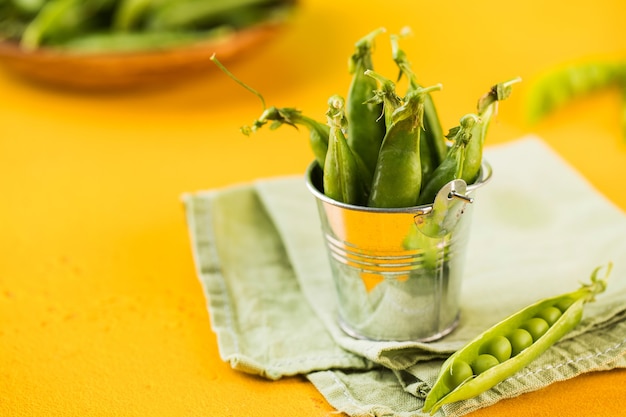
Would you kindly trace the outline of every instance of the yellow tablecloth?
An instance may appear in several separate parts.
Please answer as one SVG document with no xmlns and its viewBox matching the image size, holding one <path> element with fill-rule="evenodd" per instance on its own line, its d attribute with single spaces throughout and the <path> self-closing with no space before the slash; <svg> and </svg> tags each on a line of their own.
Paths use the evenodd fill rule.
<svg viewBox="0 0 626 417">
<path fill-rule="evenodd" d="M 184 192 L 225 186 L 267 177 L 302 173 L 312 158 L 305 132 L 284 127 L 276 131 L 262 131 L 249 138 L 239 134 L 240 125 L 251 122 L 261 111 L 260 101 L 218 71 L 158 89 L 125 93 L 91 94 L 45 88 L 27 82 L 0 68 L 0 321 L 0 416 L 328 416 L 333 410 L 309 383 L 297 377 L 270 382 L 235 372 L 220 360 L 200 286 L 195 274 L 180 198 Z M 588 57 L 623 58 L 626 53 L 625 4 L 620 1 L 554 3 L 534 1 L 506 5 L 501 2 L 352 1 L 304 0 L 294 20 L 281 36 L 228 64 L 234 73 L 263 93 L 269 105 L 296 106 L 314 117 L 323 118 L 328 95 L 346 92 L 349 79 L 346 62 L 356 40 L 380 25 L 395 33 L 408 24 L 415 34 L 402 43 L 424 84 L 443 83 L 444 89 L 434 95 L 444 127 L 452 127 L 462 115 L 474 109 L 476 99 L 494 83 L 520 75 L 525 81 L 501 107 L 487 139 L 490 144 L 506 142 L 527 133 L 537 133 L 609 199 L 626 211 L 622 180 L 626 175 L 626 143 L 622 138 L 622 95 L 611 89 L 570 105 L 536 126 L 528 126 L 523 116 L 523 99 L 532 78 L 552 64 Z M 626 404 L 626 370 L 588 374 L 475 412 L 473 416 L 619 415 Z M 380 41 L 376 53 L 381 72 L 391 73 L 388 44 Z"/>
</svg>

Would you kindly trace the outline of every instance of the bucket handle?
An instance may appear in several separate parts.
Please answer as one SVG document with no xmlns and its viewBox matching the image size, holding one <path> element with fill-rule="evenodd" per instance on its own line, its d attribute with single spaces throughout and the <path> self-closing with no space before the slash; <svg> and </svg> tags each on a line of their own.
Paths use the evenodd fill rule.
<svg viewBox="0 0 626 417">
<path fill-rule="evenodd" d="M 457 179 L 449 182 L 440 189 L 436 196 L 433 204 L 419 209 L 414 216 L 414 221 L 417 227 L 424 235 L 435 238 L 442 237 L 452 232 L 455 228 L 465 210 L 466 205 L 474 202 L 473 198 L 467 195 L 467 183 L 461 179 Z"/>
</svg>

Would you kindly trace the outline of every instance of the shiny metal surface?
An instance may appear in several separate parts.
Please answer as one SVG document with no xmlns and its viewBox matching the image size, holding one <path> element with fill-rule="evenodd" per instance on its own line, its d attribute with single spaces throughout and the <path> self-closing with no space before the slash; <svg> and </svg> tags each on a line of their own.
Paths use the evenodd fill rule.
<svg viewBox="0 0 626 417">
<path fill-rule="evenodd" d="M 340 203 L 326 197 L 321 190 L 322 171 L 314 162 L 307 171 L 307 185 L 316 198 L 321 223 L 337 293 L 339 324 L 346 333 L 354 337 L 377 340 L 430 341 L 443 337 L 455 328 L 459 315 L 459 297 L 473 201 L 475 190 L 486 183 L 491 176 L 491 168 L 486 162 L 476 183 L 468 186 L 461 180 L 452 181 L 442 188 L 433 204 L 399 209 L 384 209 L 355 206 Z"/>
</svg>

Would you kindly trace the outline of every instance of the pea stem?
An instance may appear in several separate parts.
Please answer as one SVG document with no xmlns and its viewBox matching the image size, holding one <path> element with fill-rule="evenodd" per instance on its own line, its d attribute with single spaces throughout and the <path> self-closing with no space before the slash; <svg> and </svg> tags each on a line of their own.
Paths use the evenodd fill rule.
<svg viewBox="0 0 626 417">
<path fill-rule="evenodd" d="M 355 52 L 351 57 L 349 63 L 349 72 L 354 73 L 360 67 L 372 68 L 371 57 L 371 51 L 373 48 L 374 41 L 377 36 L 386 31 L 385 27 L 380 27 L 359 40 L 355 45 Z"/>
<path fill-rule="evenodd" d="M 255 95 L 259 98 L 262 104 L 263 109 L 266 110 L 266 105 L 265 101 L 263 97 L 259 92 L 243 82 L 239 79 L 231 72 L 216 58 L 215 52 L 209 59 L 214 62 L 223 72 L 240 85 Z"/>
<path fill-rule="evenodd" d="M 373 70 L 368 69 L 363 73 L 367 76 L 372 78 L 377 81 L 379 85 L 379 89 L 375 91 L 374 96 L 367 101 L 373 103 L 383 103 L 383 115 L 385 122 L 386 129 L 390 129 L 393 123 L 392 115 L 397 108 L 401 107 L 402 103 L 402 100 L 396 92 L 396 86 L 393 81 L 378 73 Z"/>
<path fill-rule="evenodd" d="M 489 106 L 498 101 L 501 101 L 509 97 L 511 93 L 513 85 L 522 81 L 521 77 L 517 77 L 515 78 L 495 85 L 490 89 L 491 90 L 479 99 L 477 107 L 479 116 L 481 115 L 486 111 Z"/>
<path fill-rule="evenodd" d="M 272 122 L 271 129 L 275 129 L 284 124 L 291 126 L 298 129 L 298 125 L 302 125 L 309 130 L 309 143 L 315 157 L 320 167 L 324 167 L 329 142 L 330 126 L 306 116 L 298 109 L 289 107 L 281 108 L 271 106 L 263 111 L 260 117 L 252 123 L 252 126 L 244 126 L 240 129 L 245 135 L 249 135 L 257 130 L 269 122 Z"/>
<path fill-rule="evenodd" d="M 400 107 L 396 108 L 390 116 L 393 125 L 394 124 L 412 116 L 415 123 L 421 128 L 423 128 L 424 101 L 424 97 L 431 92 L 441 90 L 442 88 L 442 84 L 437 84 L 423 88 L 418 88 L 409 93 L 404 103 Z M 420 100 L 412 100 L 408 98 L 411 95 L 419 96 Z M 407 107 L 411 106 L 416 108 L 414 111 L 407 111 Z"/>
<path fill-rule="evenodd" d="M 605 268 L 606 270 L 602 278 L 598 278 L 598 273 L 602 270 L 603 266 L 599 266 L 594 269 L 591 275 L 590 282 L 589 284 L 581 284 L 582 288 L 578 291 L 587 295 L 583 297 L 586 302 L 591 302 L 595 300 L 595 296 L 599 294 L 604 292 L 607 286 L 607 280 L 611 272 L 613 265 L 610 261 Z"/>
</svg>

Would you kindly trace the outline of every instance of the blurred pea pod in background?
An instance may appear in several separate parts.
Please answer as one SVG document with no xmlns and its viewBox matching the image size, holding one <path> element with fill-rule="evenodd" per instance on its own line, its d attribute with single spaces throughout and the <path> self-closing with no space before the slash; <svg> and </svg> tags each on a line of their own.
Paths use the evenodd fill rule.
<svg viewBox="0 0 626 417">
<path fill-rule="evenodd" d="M 113 52 L 135 50 L 147 50 L 183 44 L 241 29 L 258 23 L 284 18 L 285 13 L 289 13 L 297 1 L 291 0 L 215 0 L 211 1 L 195 0 L 0 0 L 0 40 L 17 41 L 24 50 L 33 50 L 43 47 L 84 52 Z"/>
<path fill-rule="evenodd" d="M 529 122 L 534 124 L 556 111 L 570 103 L 602 90 L 613 88 L 619 88 L 622 93 L 622 129 L 624 142 L 626 139 L 626 59 L 622 60 L 589 60 L 576 63 L 558 65 L 548 69 L 536 77 L 531 83 L 526 99 L 526 116 Z"/>
<path fill-rule="evenodd" d="M 242 56 L 242 52 L 254 52 L 255 47 L 279 35 L 288 25 L 298 9 L 298 0 L 0 0 L 0 63 L 21 77 L 46 85 L 84 91 L 134 90 L 140 88 L 165 86 L 210 73 L 210 56 L 217 53 L 225 60 Z"/>
</svg>

